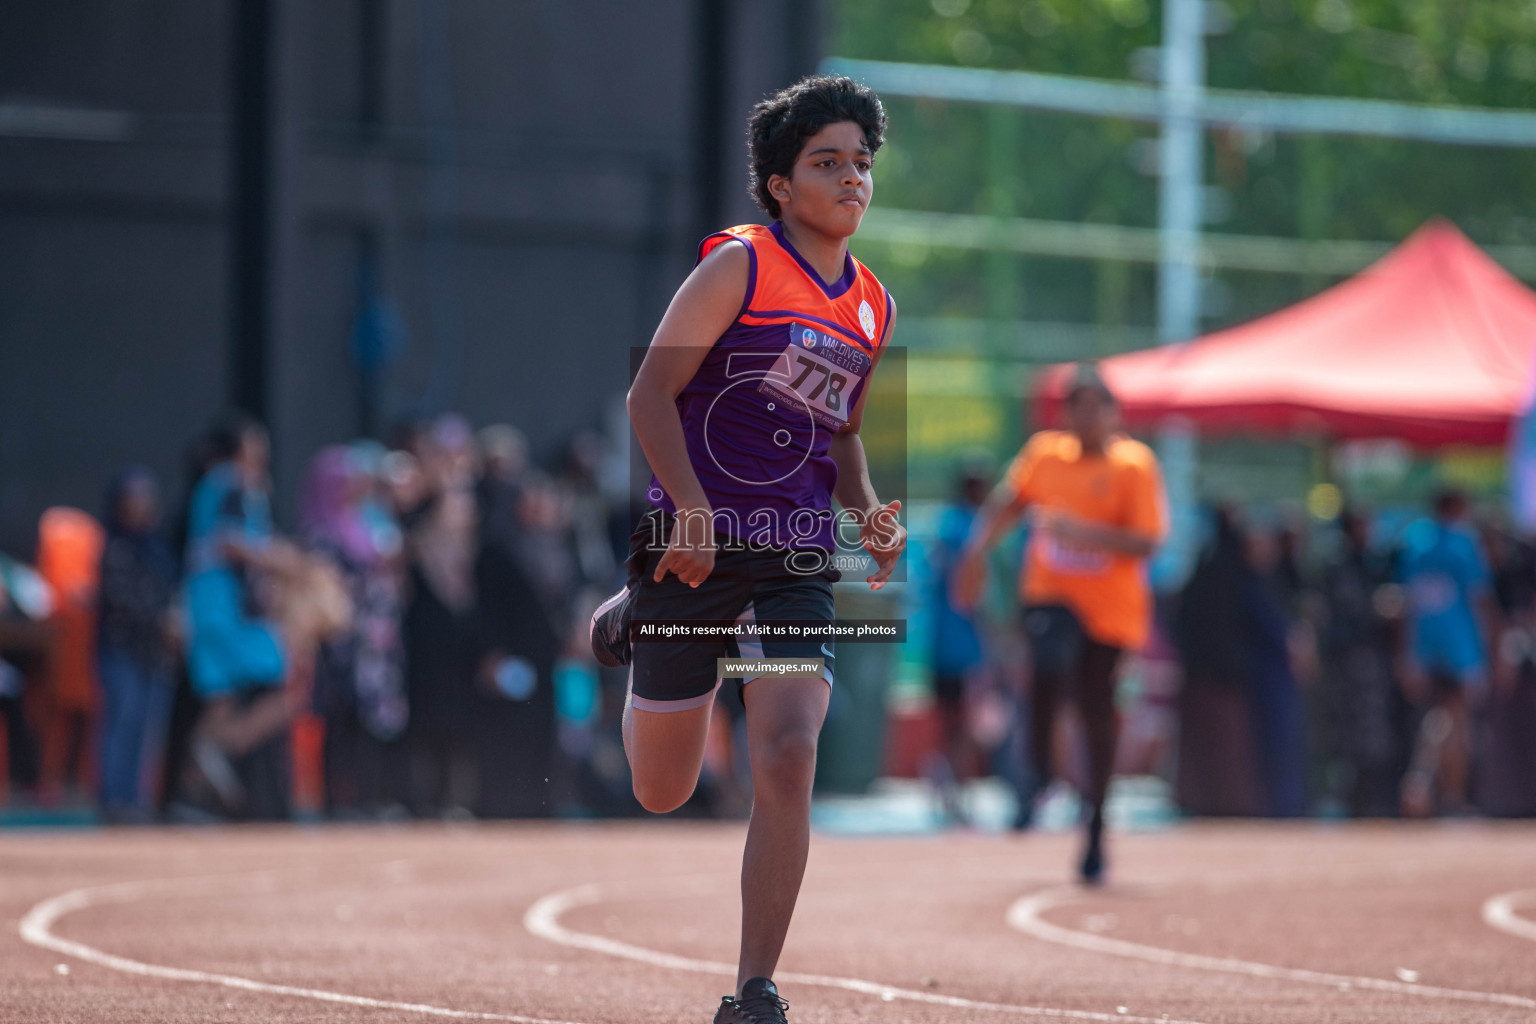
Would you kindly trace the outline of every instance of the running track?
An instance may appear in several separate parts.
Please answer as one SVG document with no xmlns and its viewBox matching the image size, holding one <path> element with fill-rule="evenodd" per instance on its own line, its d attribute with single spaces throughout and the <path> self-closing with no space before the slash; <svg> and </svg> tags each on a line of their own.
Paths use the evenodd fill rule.
<svg viewBox="0 0 1536 1024">
<path fill-rule="evenodd" d="M 742 827 L 662 824 L 256 829 L 16 834 L 0 837 L 0 1019 L 9 1022 L 339 1022 L 481 1020 L 545 1024 L 704 1024 L 731 981 L 738 913 L 734 890 Z M 807 885 L 778 978 L 796 1024 L 1089 1021 L 1224 1022 L 1536 1022 L 1536 826 L 1455 823 L 1441 826 L 1189 826 L 1164 833 L 1115 837 L 1112 886 L 1092 893 L 1065 884 L 1074 840 L 1054 836 L 815 839 Z"/>
</svg>

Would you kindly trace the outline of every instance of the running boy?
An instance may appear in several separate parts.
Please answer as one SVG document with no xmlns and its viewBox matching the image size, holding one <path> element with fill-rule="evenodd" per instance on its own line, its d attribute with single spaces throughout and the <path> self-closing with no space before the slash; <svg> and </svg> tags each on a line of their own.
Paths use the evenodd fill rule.
<svg viewBox="0 0 1536 1024">
<path fill-rule="evenodd" d="M 823 661 L 820 674 L 746 678 L 743 687 L 754 795 L 741 876 L 743 914 L 737 988 L 716 1010 L 715 1024 L 784 1023 L 786 1006 L 771 981 L 799 892 L 808 853 L 810 799 L 817 744 L 833 681 L 833 647 L 823 640 L 645 640 L 641 625 L 681 620 L 832 623 L 832 583 L 841 577 L 830 558 L 838 525 L 854 530 L 877 564 L 869 586 L 881 588 L 906 544 L 897 501 L 881 504 L 871 485 L 859 432 L 869 378 L 886 347 L 896 313 L 884 286 L 847 251 L 872 196 L 872 159 L 884 140 L 885 114 L 876 94 L 846 78 L 810 77 L 756 105 L 749 122 L 752 192 L 774 223 L 730 228 L 702 241 L 698 263 L 669 305 L 629 393 L 627 409 L 654 475 L 648 496 L 655 507 L 641 519 L 631 540 L 630 583 L 593 614 L 593 650 L 605 665 L 633 661 L 622 732 L 638 800 L 651 812 L 670 812 L 690 798 L 699 776 L 722 655 Z M 834 521 L 833 496 L 846 512 Z"/>
<path fill-rule="evenodd" d="M 1118 725 L 1114 699 L 1115 672 L 1121 652 L 1143 646 L 1151 625 L 1151 598 L 1145 563 L 1167 531 L 1165 502 L 1157 460 L 1149 448 L 1119 432 L 1118 404 L 1094 366 L 1081 364 L 1070 383 L 1066 402 L 1068 430 L 1039 432 L 1030 439 L 978 513 L 955 582 L 958 605 L 974 606 L 984 580 L 986 551 L 1029 509 L 1032 525 L 1021 581 L 1026 626 L 1034 658 L 1030 746 L 1040 787 L 1052 776 L 1053 728 L 1060 699 L 1072 696 L 1081 712 L 1089 762 L 1085 848 L 1079 870 L 1084 883 L 1096 884 L 1104 874 L 1103 807 L 1113 767 Z M 1030 807 L 1020 807 L 1020 823 L 1029 822 Z"/>
</svg>

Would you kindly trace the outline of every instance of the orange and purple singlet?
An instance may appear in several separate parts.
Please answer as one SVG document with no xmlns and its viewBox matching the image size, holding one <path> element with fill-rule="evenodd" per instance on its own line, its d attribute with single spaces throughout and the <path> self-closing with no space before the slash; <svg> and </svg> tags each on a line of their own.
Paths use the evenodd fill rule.
<svg viewBox="0 0 1536 1024">
<path fill-rule="evenodd" d="M 759 547 L 833 549 L 831 497 L 838 470 L 829 453 L 830 437 L 845 425 L 864 388 L 876 356 L 888 340 L 892 303 L 888 292 L 865 266 L 848 254 L 841 278 L 828 285 L 789 243 L 777 221 L 772 226 L 742 225 L 709 236 L 700 244 L 699 261 L 725 242 L 741 242 L 750 256 L 745 298 L 736 320 L 715 343 L 676 401 L 692 466 L 715 513 L 716 535 Z M 676 507 L 654 476 L 647 493 L 651 503 L 671 513 Z"/>
</svg>

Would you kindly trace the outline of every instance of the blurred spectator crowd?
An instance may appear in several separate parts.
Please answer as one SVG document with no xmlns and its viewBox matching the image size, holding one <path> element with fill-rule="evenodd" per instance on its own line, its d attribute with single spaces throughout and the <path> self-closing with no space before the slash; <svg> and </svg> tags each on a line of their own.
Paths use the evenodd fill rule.
<svg viewBox="0 0 1536 1024">
<path fill-rule="evenodd" d="M 291 531 L 274 525 L 267 435 L 259 423 L 234 416 L 212 426 L 190 448 L 180 501 L 167 508 L 163 481 L 130 466 L 108 483 L 100 509 L 50 508 L 40 518 L 33 562 L 0 555 L 0 807 L 95 807 L 109 822 L 578 816 L 637 814 L 619 734 L 625 673 L 597 668 L 585 636 L 590 611 L 623 580 L 632 499 L 625 438 L 590 430 L 575 433 L 549 467 L 536 464 L 520 431 L 502 424 L 479 429 L 453 414 L 401 425 L 389 446 L 372 440 L 326 447 L 308 461 Z M 1153 644 L 1121 666 L 1119 772 L 1163 776 L 1183 813 L 1216 816 L 1536 816 L 1536 549 L 1449 490 L 1405 524 L 1347 508 L 1335 521 L 1284 523 L 1232 505 L 1209 509 L 1206 547 L 1186 584 L 1160 599 Z M 973 465 L 926 529 L 915 529 L 920 582 L 906 596 L 936 697 L 918 760 L 958 819 L 957 779 L 991 773 L 1010 780 L 1024 810 L 1044 796 L 1030 785 L 1026 754 L 1029 653 L 1010 594 L 1023 537 L 997 555 L 1000 599 L 964 614 L 950 600 L 949 574 L 991 479 Z M 747 808 L 740 701 L 724 687 L 694 813 L 741 815 Z M 1069 713 L 1052 755 L 1058 779 L 1082 780 L 1081 739 Z"/>
<path fill-rule="evenodd" d="M 273 525 L 268 436 L 259 423 L 235 416 L 212 426 L 188 452 L 185 494 L 177 509 L 163 508 L 163 484 L 145 469 L 128 467 L 108 485 L 99 514 L 58 506 L 42 514 L 33 565 L 0 555 L 0 776 L 12 806 L 79 807 L 89 802 L 114 822 L 551 815 L 633 811 L 616 728 L 624 681 L 600 678 L 584 635 L 589 610 L 621 581 L 628 533 L 628 468 L 623 444 L 593 430 L 576 433 L 550 471 L 534 464 L 522 433 L 504 424 L 479 430 L 452 414 L 401 426 L 389 447 L 371 440 L 326 447 L 309 460 L 290 533 Z"/>
<path fill-rule="evenodd" d="M 1325 549 L 1309 559 L 1307 533 L 1294 527 L 1253 528 L 1231 507 L 1215 510 L 1212 541 L 1172 615 L 1171 633 L 1185 672 L 1180 692 L 1177 790 L 1181 804 L 1195 813 L 1299 816 L 1318 810 L 1350 816 L 1536 815 L 1536 663 L 1531 645 L 1536 577 L 1534 551 L 1491 519 L 1475 520 L 1465 495 L 1448 489 L 1435 496 L 1430 509 L 1392 537 L 1375 537 L 1369 517 L 1348 509 L 1322 539 Z"/>
</svg>

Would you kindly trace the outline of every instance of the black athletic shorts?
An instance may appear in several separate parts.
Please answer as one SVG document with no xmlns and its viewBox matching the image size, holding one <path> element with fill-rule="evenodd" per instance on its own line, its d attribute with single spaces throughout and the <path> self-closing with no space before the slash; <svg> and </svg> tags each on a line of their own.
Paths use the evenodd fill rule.
<svg viewBox="0 0 1536 1024">
<path fill-rule="evenodd" d="M 1120 648 L 1097 641 L 1088 635 L 1078 616 L 1069 608 L 1059 605 L 1034 605 L 1023 608 L 1023 622 L 1030 644 L 1034 668 L 1037 673 L 1063 674 L 1070 678 L 1083 670 L 1085 658 L 1096 652 L 1113 652 L 1091 659 L 1103 663 L 1107 656 L 1111 666 L 1121 653 Z"/>
<path fill-rule="evenodd" d="M 726 623 L 753 618 L 760 622 L 832 623 L 835 618 L 832 585 L 842 577 L 830 561 L 817 573 L 804 573 L 789 568 L 790 552 L 772 549 L 751 551 L 718 550 L 712 575 L 694 589 L 669 572 L 659 584 L 653 577 L 656 562 L 663 556 L 674 517 L 654 509 L 642 516 L 631 537 L 628 567 L 632 578 L 639 577 L 632 620 L 631 699 L 634 707 L 649 711 L 683 711 L 709 703 L 721 681 L 717 674 L 718 658 L 824 658 L 824 679 L 832 685 L 835 643 L 819 639 L 797 640 L 764 638 L 760 643 L 729 638 L 698 640 L 647 640 L 638 630 L 646 622 L 704 621 Z"/>
</svg>

